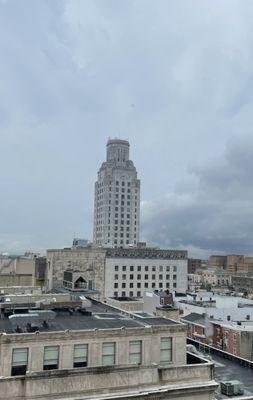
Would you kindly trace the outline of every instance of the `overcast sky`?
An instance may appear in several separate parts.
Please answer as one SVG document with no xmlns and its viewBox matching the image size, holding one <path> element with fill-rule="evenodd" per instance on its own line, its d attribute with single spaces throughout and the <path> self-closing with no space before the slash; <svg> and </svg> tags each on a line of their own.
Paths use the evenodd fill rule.
<svg viewBox="0 0 253 400">
<path fill-rule="evenodd" d="M 129 139 L 131 146 L 131 156 L 137 168 L 141 182 L 141 225 L 142 239 L 170 248 L 186 248 L 192 256 L 206 256 L 212 253 L 231 252 L 253 254 L 253 0 L 123 0 L 0 0 L 0 252 L 15 252 L 69 246 L 74 235 L 92 239 L 92 224 L 94 183 L 99 166 L 105 158 L 105 145 L 109 136 Z"/>
</svg>

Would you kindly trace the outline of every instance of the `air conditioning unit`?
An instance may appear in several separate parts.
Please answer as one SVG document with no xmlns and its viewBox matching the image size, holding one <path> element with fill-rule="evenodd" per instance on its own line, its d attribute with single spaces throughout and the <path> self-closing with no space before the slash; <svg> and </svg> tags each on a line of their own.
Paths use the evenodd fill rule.
<svg viewBox="0 0 253 400">
<path fill-rule="evenodd" d="M 241 382 L 237 380 L 234 380 L 230 381 L 226 381 L 220 382 L 221 393 L 226 395 L 229 396 L 240 395 L 244 394 L 244 390 L 242 382 Z"/>
</svg>

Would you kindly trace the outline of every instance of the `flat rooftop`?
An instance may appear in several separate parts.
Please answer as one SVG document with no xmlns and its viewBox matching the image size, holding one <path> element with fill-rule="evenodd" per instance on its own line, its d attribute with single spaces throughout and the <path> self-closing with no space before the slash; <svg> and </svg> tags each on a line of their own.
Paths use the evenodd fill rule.
<svg viewBox="0 0 253 400">
<path fill-rule="evenodd" d="M 237 398 L 241 399 L 242 398 L 249 398 L 249 395 L 253 400 L 253 370 L 242 366 L 240 364 L 228 359 L 226 359 L 215 354 L 211 354 L 211 356 L 215 366 L 215 379 L 218 383 L 222 381 L 238 380 L 242 382 L 244 386 L 244 395 L 233 397 L 233 399 Z M 222 399 L 228 399 L 229 397 L 220 393 L 219 387 L 216 392 L 215 399 L 221 400 Z"/>
<path fill-rule="evenodd" d="M 147 314 L 143 315 L 137 315 L 129 314 L 125 311 L 121 312 L 105 304 L 91 300 L 91 305 L 84 308 L 80 308 L 75 311 L 70 306 L 69 309 L 54 309 L 52 304 L 51 312 L 43 314 L 40 309 L 22 309 L 22 313 L 17 313 L 13 319 L 3 315 L 0 321 L 0 332 L 11 333 L 24 333 L 36 331 L 45 332 L 72 330 L 87 330 L 98 329 L 133 328 L 140 328 L 148 326 L 159 326 L 180 325 L 180 323 L 161 317 L 154 317 Z M 27 322 L 31 324 L 27 329 Z"/>
</svg>

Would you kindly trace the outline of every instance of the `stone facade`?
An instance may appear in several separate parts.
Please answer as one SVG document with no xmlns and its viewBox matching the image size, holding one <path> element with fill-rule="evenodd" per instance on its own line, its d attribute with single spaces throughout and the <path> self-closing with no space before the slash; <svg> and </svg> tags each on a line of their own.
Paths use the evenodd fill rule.
<svg viewBox="0 0 253 400">
<path fill-rule="evenodd" d="M 73 271 L 80 271 L 85 277 L 88 284 L 94 290 L 98 290 L 103 298 L 104 296 L 104 270 L 106 250 L 105 249 L 86 247 L 88 248 L 65 249 L 47 250 L 47 257 L 48 262 L 47 271 L 47 288 L 50 289 L 60 287 L 63 285 L 64 271 L 70 270 Z"/>
<path fill-rule="evenodd" d="M 100 291 L 101 299 L 111 297 L 142 297 L 146 290 L 167 290 L 181 292 L 187 291 L 187 252 L 183 251 L 161 250 L 148 248 L 110 249 L 91 247 L 86 248 L 55 250 L 48 250 L 47 255 L 48 262 L 47 275 L 47 288 L 50 289 L 63 286 L 64 274 L 65 271 L 74 271 L 76 277 L 80 276 L 85 279 L 90 289 Z"/>
<path fill-rule="evenodd" d="M 30 400 L 35 398 L 41 400 L 68 399 L 73 398 L 88 399 L 92 398 L 103 399 L 119 398 L 125 400 L 130 398 L 144 400 L 175 398 L 187 400 L 195 399 L 211 400 L 217 385 L 214 380 L 213 365 L 209 363 L 190 365 L 186 364 L 186 329 L 184 325 L 174 325 L 168 326 L 157 326 L 138 328 L 73 331 L 25 334 L 16 334 L 0 335 L 1 354 L 0 375 L 0 399 L 13 398 L 20 400 Z M 28 362 L 26 375 L 11 377 L 12 359 L 13 349 L 28 349 Z M 59 346 L 58 370 L 43 371 L 44 346 Z M 81 343 L 88 344 L 88 366 L 81 368 L 73 368 L 74 345 Z M 102 344 L 115 342 L 115 365 L 102 366 Z M 142 357 L 141 366 L 129 363 L 130 341 L 142 341 Z M 172 359 L 170 363 L 163 363 L 160 358 L 161 340 L 168 337 L 172 339 Z"/>
<path fill-rule="evenodd" d="M 94 216 L 94 226 L 93 241 L 95 245 L 116 247 L 129 245 L 136 246 L 139 240 L 140 206 L 140 181 L 137 177 L 137 172 L 133 163 L 129 158 L 129 145 L 128 141 L 117 139 L 107 141 L 107 153 L 106 162 L 103 162 L 101 168 L 99 169 L 97 181 L 95 185 Z"/>
</svg>

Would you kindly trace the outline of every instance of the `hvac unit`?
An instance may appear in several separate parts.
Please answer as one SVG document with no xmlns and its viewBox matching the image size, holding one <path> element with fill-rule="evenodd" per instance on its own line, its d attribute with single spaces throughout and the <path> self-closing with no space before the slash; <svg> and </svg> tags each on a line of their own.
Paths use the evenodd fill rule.
<svg viewBox="0 0 253 400">
<path fill-rule="evenodd" d="M 236 380 L 231 380 L 233 381 L 228 381 L 220 382 L 221 393 L 226 395 L 229 396 L 239 395 L 244 394 L 244 390 L 243 385 L 240 381 Z"/>
</svg>

